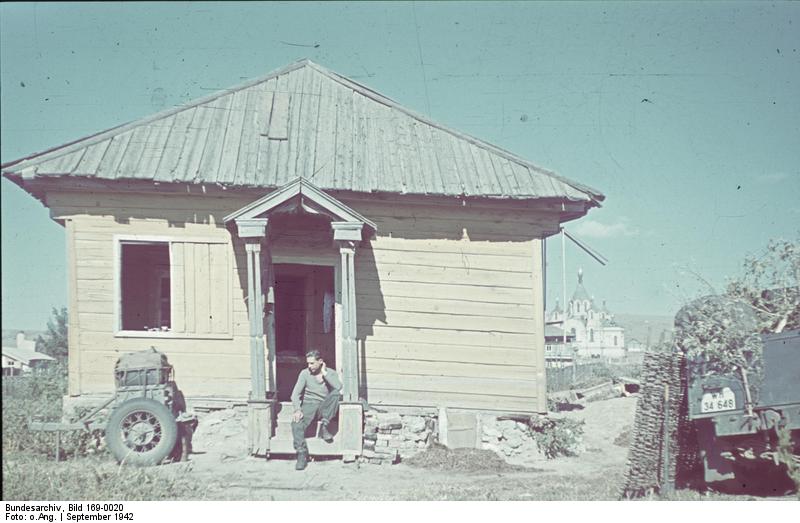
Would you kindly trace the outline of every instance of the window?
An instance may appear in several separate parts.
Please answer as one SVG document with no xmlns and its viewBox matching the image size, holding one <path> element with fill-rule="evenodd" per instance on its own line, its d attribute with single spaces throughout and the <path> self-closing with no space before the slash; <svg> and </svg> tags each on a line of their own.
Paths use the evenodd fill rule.
<svg viewBox="0 0 800 523">
<path fill-rule="evenodd" d="M 590 342 L 594 342 L 594 330 L 592 329 L 591 328 L 589 332 L 590 336 Z"/>
<path fill-rule="evenodd" d="M 165 242 L 161 243 L 144 243 L 122 242 L 120 246 L 121 288 L 120 302 L 121 306 L 121 330 L 140 331 L 167 331 L 171 329 L 170 261 L 169 244 Z"/>
<path fill-rule="evenodd" d="M 116 336 L 127 337 L 179 337 L 221 339 L 230 339 L 233 331 L 232 314 L 232 283 L 231 246 L 228 240 L 131 236 L 116 236 L 117 255 L 115 269 L 115 291 L 117 295 L 115 306 Z"/>
<path fill-rule="evenodd" d="M 614 336 L 613 341 L 613 345 L 616 346 L 617 346 L 618 342 L 618 340 L 617 336 Z"/>
</svg>

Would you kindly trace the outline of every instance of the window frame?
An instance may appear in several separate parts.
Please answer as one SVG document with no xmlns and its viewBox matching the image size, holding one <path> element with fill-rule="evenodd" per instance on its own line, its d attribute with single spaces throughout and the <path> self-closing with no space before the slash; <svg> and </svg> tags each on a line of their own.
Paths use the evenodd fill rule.
<svg viewBox="0 0 800 523">
<path fill-rule="evenodd" d="M 230 244 L 227 240 L 209 237 L 194 237 L 154 235 L 123 234 L 125 235 L 114 235 L 113 240 L 114 247 L 113 300 L 113 337 L 118 338 L 182 339 L 233 339 L 232 302 L 228 304 L 229 312 L 228 333 L 200 333 L 169 331 L 151 331 L 123 330 L 121 313 L 122 287 L 121 271 L 122 267 L 122 244 L 167 244 L 169 257 L 170 299 L 170 323 L 173 324 L 175 316 L 175 283 L 176 271 L 173 258 L 173 243 L 191 243 Z M 228 259 L 228 272 L 232 271 L 230 253 Z"/>
</svg>

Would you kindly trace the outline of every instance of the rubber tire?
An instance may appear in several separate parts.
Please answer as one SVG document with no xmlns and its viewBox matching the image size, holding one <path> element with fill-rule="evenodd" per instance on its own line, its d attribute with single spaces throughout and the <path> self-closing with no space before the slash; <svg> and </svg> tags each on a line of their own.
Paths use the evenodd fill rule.
<svg viewBox="0 0 800 523">
<path fill-rule="evenodd" d="M 178 435 L 177 423 L 172 413 L 165 405 L 147 398 L 134 398 L 124 402 L 111 413 L 106 430 L 106 436 L 107 446 L 118 462 L 138 466 L 150 466 L 159 464 L 171 453 L 175 446 Z M 161 428 L 161 435 L 160 439 L 153 448 L 143 452 L 138 452 L 130 448 L 123 440 L 123 433 L 122 424 L 126 417 L 136 412 L 150 413 Z"/>
</svg>

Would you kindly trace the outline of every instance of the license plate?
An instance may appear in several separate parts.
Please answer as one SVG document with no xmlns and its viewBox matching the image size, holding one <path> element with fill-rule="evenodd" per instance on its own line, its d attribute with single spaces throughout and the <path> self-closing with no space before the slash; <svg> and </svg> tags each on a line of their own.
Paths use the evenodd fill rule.
<svg viewBox="0 0 800 523">
<path fill-rule="evenodd" d="M 732 410 L 736 409 L 736 402 L 734 393 L 730 388 L 726 387 L 717 391 L 705 393 L 703 395 L 701 405 L 701 412 L 705 413 Z"/>
</svg>

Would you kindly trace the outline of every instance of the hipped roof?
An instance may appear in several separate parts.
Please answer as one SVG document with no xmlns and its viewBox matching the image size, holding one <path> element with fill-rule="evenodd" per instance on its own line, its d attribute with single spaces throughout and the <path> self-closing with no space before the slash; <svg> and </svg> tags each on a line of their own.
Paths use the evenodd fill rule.
<svg viewBox="0 0 800 523">
<path fill-rule="evenodd" d="M 324 190 L 523 199 L 559 199 L 597 205 L 605 198 L 600 192 L 537 166 L 509 152 L 429 120 L 366 87 L 305 59 L 264 76 L 173 109 L 2 165 L 2 173 L 24 183 L 28 180 L 57 177 L 209 184 L 237 187 L 277 188 L 296 178 L 305 178 Z"/>
</svg>

